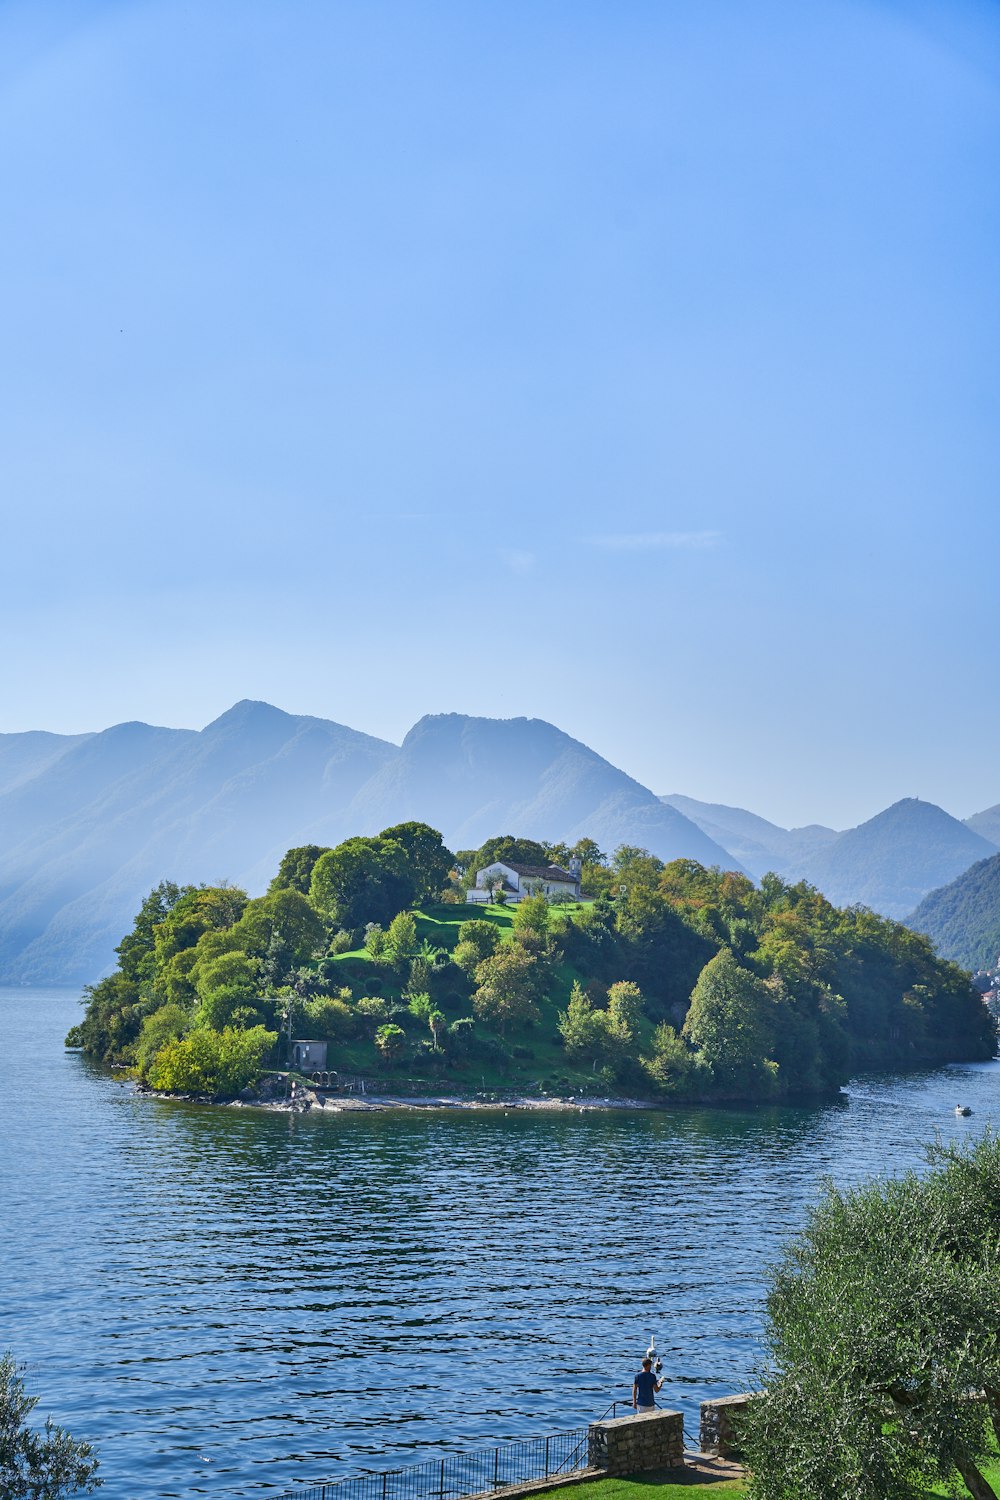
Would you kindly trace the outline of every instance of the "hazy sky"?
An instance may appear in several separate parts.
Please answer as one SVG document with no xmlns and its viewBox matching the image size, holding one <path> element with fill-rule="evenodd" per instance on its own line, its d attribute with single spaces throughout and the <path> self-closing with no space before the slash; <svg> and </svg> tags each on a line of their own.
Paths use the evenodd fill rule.
<svg viewBox="0 0 1000 1500">
<path fill-rule="evenodd" d="M 198 727 L 244 696 L 331 718 L 396 741 L 426 711 L 546 717 L 661 791 L 745 805 L 778 821 L 852 824 L 906 794 L 937 801 L 961 817 L 1000 800 L 1000 694 L 997 681 L 1000 299 L 1000 4 L 779 0 L 98 0 L 0 3 L 0 482 L 2 490 L 0 729 L 90 730 L 127 718 Z"/>
</svg>

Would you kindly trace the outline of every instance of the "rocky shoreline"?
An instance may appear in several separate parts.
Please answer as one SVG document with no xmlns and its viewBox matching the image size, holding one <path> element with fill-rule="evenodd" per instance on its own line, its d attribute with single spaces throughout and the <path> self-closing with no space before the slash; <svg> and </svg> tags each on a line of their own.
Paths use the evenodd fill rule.
<svg viewBox="0 0 1000 1500">
<path fill-rule="evenodd" d="M 219 1100 L 209 1096 L 168 1094 L 135 1084 L 135 1091 L 143 1096 L 242 1109 L 254 1109 L 269 1112 L 330 1114 L 364 1112 L 451 1110 L 557 1112 L 583 1112 L 609 1110 L 650 1110 L 658 1107 L 653 1101 L 634 1098 L 576 1096 L 540 1096 L 481 1094 L 471 1096 L 449 1093 L 418 1095 L 383 1093 L 359 1093 L 347 1094 L 312 1088 L 296 1081 L 294 1095 L 286 1092 L 286 1080 L 264 1080 L 264 1086 L 245 1090 L 235 1099 Z"/>
</svg>

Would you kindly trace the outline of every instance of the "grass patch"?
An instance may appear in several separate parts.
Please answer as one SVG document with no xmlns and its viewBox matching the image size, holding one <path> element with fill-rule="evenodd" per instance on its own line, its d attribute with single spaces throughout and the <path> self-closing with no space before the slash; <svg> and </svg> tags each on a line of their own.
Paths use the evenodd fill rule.
<svg viewBox="0 0 1000 1500">
<path fill-rule="evenodd" d="M 680 1480 L 675 1470 L 653 1472 L 638 1476 L 587 1481 L 577 1486 L 567 1487 L 566 1500 L 683 1500 L 691 1500 L 690 1491 L 695 1486 L 710 1494 L 742 1496 L 746 1493 L 741 1479 L 711 1480 L 695 1473 Z M 936 1500 L 956 1493 L 952 1488 L 942 1485 L 933 1489 L 914 1492 L 913 1500 Z M 983 1469 L 984 1476 L 995 1489 L 1000 1485 L 1000 1463 Z M 960 1496 L 969 1493 L 959 1481 L 957 1491 Z M 804 1493 L 801 1500 L 812 1500 Z"/>
<path fill-rule="evenodd" d="M 425 1093 L 461 1093 L 591 1095 L 613 1092 L 588 1063 L 576 1063 L 566 1055 L 558 1029 L 558 1013 L 565 1008 L 573 982 L 583 977 L 565 959 L 556 964 L 549 993 L 541 1000 L 539 1024 L 509 1034 L 500 1047 L 509 1054 L 502 1062 L 480 1046 L 472 1056 L 441 1058 L 420 1064 L 411 1056 L 390 1067 L 378 1055 L 371 1041 L 346 1036 L 331 1046 L 330 1065 L 342 1072 L 377 1078 L 388 1090 L 416 1091 L 419 1083 Z M 417 940 L 453 952 L 462 924 L 470 920 L 485 920 L 497 928 L 503 943 L 514 939 L 514 906 L 439 903 L 415 910 Z M 355 1000 L 364 995 L 377 995 L 392 1005 L 402 1005 L 408 967 L 374 963 L 364 948 L 337 955 L 335 984 L 351 988 Z M 443 990 L 431 979 L 432 1001 L 450 1021 L 472 1013 L 472 983 L 452 976 L 451 986 Z M 558 946 L 564 918 L 585 909 L 589 903 L 561 903 L 552 908 L 550 930 Z M 423 1025 L 403 1015 L 395 1016 L 413 1043 L 429 1035 Z M 479 1026 L 481 1039 L 493 1035 L 489 1027 Z"/>
<path fill-rule="evenodd" d="M 694 1472 L 683 1478 L 678 1478 L 677 1470 L 657 1471 L 629 1478 L 613 1478 L 589 1481 L 567 1488 L 566 1500 L 605 1500 L 676 1500 L 691 1500 L 690 1488 L 697 1487 L 710 1494 L 740 1496 L 744 1491 L 740 1480 L 710 1480 Z"/>
</svg>

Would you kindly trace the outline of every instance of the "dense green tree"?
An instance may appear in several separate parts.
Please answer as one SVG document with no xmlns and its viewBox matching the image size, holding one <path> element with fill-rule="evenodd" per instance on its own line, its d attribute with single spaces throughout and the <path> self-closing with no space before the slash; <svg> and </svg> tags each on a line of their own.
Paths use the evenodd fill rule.
<svg viewBox="0 0 1000 1500">
<path fill-rule="evenodd" d="M 321 856 L 314 867 L 310 889 L 310 898 L 319 912 L 347 927 L 354 927 L 371 921 L 387 925 L 395 914 L 413 904 L 415 886 L 403 846 L 390 838 L 351 838 Z"/>
<path fill-rule="evenodd" d="M 470 919 L 461 924 L 458 931 L 458 943 L 453 953 L 454 961 L 467 972 L 472 974 L 479 963 L 494 953 L 501 942 L 501 934 L 495 923 L 484 919 Z"/>
<path fill-rule="evenodd" d="M 281 974 L 308 960 L 325 947 L 326 931 L 322 920 L 308 899 L 293 888 L 280 888 L 263 897 L 250 901 L 239 921 L 231 931 L 242 949 L 250 955 L 272 959 Z"/>
<path fill-rule="evenodd" d="M 611 985 L 608 991 L 607 1021 L 609 1034 L 622 1046 L 627 1047 L 637 1039 L 640 1021 L 644 1010 L 644 1000 L 639 986 L 632 981 L 620 981 Z"/>
<path fill-rule="evenodd" d="M 513 915 L 513 926 L 515 933 L 520 934 L 528 931 L 543 934 L 548 933 L 550 922 L 550 905 L 544 894 L 539 893 L 522 899 L 516 906 Z"/>
<path fill-rule="evenodd" d="M 573 981 L 566 1009 L 559 1013 L 557 1025 L 566 1050 L 571 1056 L 589 1060 L 604 1057 L 608 1049 L 607 1014 L 596 1009 L 578 981 Z"/>
<path fill-rule="evenodd" d="M 184 890 L 154 931 L 155 969 L 155 983 L 163 999 L 167 967 L 172 959 L 194 947 L 205 933 L 231 931 L 246 909 L 248 898 L 245 890 L 227 885 L 215 887 L 201 886 Z"/>
<path fill-rule="evenodd" d="M 277 1040 L 277 1034 L 259 1026 L 246 1030 L 229 1027 L 217 1031 L 208 1026 L 199 1026 L 180 1039 L 166 1044 L 157 1054 L 149 1071 L 149 1082 L 155 1088 L 166 1091 L 225 1098 L 233 1097 L 259 1077 L 264 1057 Z"/>
<path fill-rule="evenodd" d="M 413 994 L 428 990 L 431 984 L 432 966 L 424 957 L 419 955 L 412 959 L 409 965 L 407 982 L 405 988 L 406 994 Z"/>
<path fill-rule="evenodd" d="M 393 1023 L 389 1023 L 379 1026 L 375 1033 L 374 1041 L 377 1049 L 384 1060 L 391 1063 L 397 1060 L 401 1054 L 406 1040 L 405 1033 L 401 1027 Z"/>
<path fill-rule="evenodd" d="M 196 1018 L 198 1024 L 221 1030 L 233 1024 L 244 1024 L 248 1019 L 257 1025 L 262 1018 L 258 1010 L 260 995 L 260 963 L 242 951 L 237 950 L 225 953 L 198 966 L 196 983 L 199 1005 Z"/>
<path fill-rule="evenodd" d="M 408 871 L 413 887 L 413 901 L 418 904 L 437 901 L 455 861 L 455 856 L 445 847 L 440 833 L 425 823 L 412 821 L 384 829 L 379 836 L 382 840 L 397 844 L 404 852 Z"/>
<path fill-rule="evenodd" d="M 691 1051 L 673 1027 L 662 1021 L 654 1030 L 650 1052 L 640 1058 L 643 1070 L 657 1091 L 666 1094 L 682 1094 L 691 1092 L 693 1084 L 701 1083 L 707 1090 L 711 1080 L 708 1069 Z"/>
<path fill-rule="evenodd" d="M 766 987 L 754 974 L 739 965 L 730 949 L 724 947 L 704 968 L 695 986 L 683 1030 L 684 1038 L 699 1051 L 704 1062 L 711 1068 L 717 1083 L 724 1091 L 757 1093 L 766 1092 L 773 1084 L 776 1066 L 772 1060 L 774 1033 L 774 1005 Z"/>
<path fill-rule="evenodd" d="M 136 1049 L 136 1065 L 140 1077 L 146 1079 L 156 1055 L 167 1043 L 179 1039 L 191 1026 L 191 1016 L 186 1009 L 178 1005 L 167 1003 L 143 1019 Z"/>
<path fill-rule="evenodd" d="M 328 851 L 328 846 L 318 846 L 314 843 L 289 849 L 282 858 L 278 871 L 268 887 L 268 895 L 279 889 L 290 888 L 304 895 L 309 894 L 313 870 L 320 856 Z"/>
<path fill-rule="evenodd" d="M 182 897 L 191 894 L 195 888 L 190 886 L 179 886 L 170 881 L 163 881 L 143 900 L 131 931 L 124 937 L 116 949 L 119 961 L 118 971 L 125 981 L 137 982 L 152 979 L 155 968 L 155 930 Z"/>
<path fill-rule="evenodd" d="M 339 1042 L 352 1037 L 356 1034 L 358 1022 L 357 1014 L 350 1004 L 350 991 L 346 989 L 336 996 L 320 995 L 307 1000 L 302 1007 L 302 1026 L 309 1037 Z"/>
<path fill-rule="evenodd" d="M 998 1500 L 981 1470 L 1000 1436 L 1000 1324 L 995 1273 L 1000 1255 L 1000 1144 L 990 1135 L 968 1151 L 936 1151 L 934 1172 L 842 1193 L 830 1186 L 778 1268 L 768 1301 L 768 1365 L 761 1373 L 763 1390 L 752 1403 L 740 1434 L 752 1471 L 748 1492 L 752 1500 L 844 1500 L 906 1500 L 937 1485 L 954 1494 L 959 1475 L 974 1500 Z"/>
<path fill-rule="evenodd" d="M 473 1007 L 477 1016 L 494 1023 L 503 1036 L 509 1027 L 520 1028 L 537 1022 L 539 1015 L 537 1000 L 544 977 L 538 958 L 518 943 L 503 944 L 492 956 L 483 960 L 476 969 L 477 990 L 473 996 Z"/>
<path fill-rule="evenodd" d="M 128 979 L 119 969 L 94 985 L 84 987 L 86 1011 L 83 1021 L 71 1030 L 66 1040 L 67 1046 L 78 1046 L 102 1061 L 119 1063 L 129 1060 L 145 1015 L 140 1003 L 139 984 Z"/>
<path fill-rule="evenodd" d="M 389 925 L 387 937 L 397 967 L 401 966 L 415 952 L 417 932 L 415 916 L 409 911 L 398 912 Z"/>
<path fill-rule="evenodd" d="M 0 1494 L 4 1500 L 57 1500 L 97 1489 L 102 1482 L 97 1476 L 99 1462 L 90 1444 L 73 1438 L 68 1432 L 48 1419 L 41 1430 L 31 1427 L 30 1417 L 39 1400 L 27 1394 L 23 1378 L 11 1353 L 7 1351 L 0 1359 Z"/>
<path fill-rule="evenodd" d="M 426 992 L 413 992 L 408 998 L 407 1007 L 410 1013 L 421 1021 L 427 1021 L 433 1008 L 430 994 Z"/>
<path fill-rule="evenodd" d="M 627 891 L 636 887 L 655 889 L 664 866 L 663 862 L 644 848 L 628 845 L 621 845 L 615 851 L 611 861 L 611 866 L 617 878 L 617 886 L 620 891 L 623 885 Z"/>
</svg>

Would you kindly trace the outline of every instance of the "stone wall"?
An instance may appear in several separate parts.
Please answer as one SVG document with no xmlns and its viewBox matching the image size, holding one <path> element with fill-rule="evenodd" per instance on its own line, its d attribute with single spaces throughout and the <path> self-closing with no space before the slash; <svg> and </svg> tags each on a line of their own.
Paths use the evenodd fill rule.
<svg viewBox="0 0 1000 1500">
<path fill-rule="evenodd" d="M 738 1420 L 752 1398 L 746 1395 L 735 1395 L 701 1403 L 699 1447 L 702 1453 L 713 1454 L 723 1458 L 740 1457 L 738 1439 Z"/>
<path fill-rule="evenodd" d="M 650 1413 L 592 1423 L 589 1429 L 588 1462 L 591 1467 L 603 1469 L 609 1474 L 629 1474 L 664 1468 L 681 1468 L 684 1463 L 683 1418 L 680 1412 L 657 1409 Z"/>
</svg>

